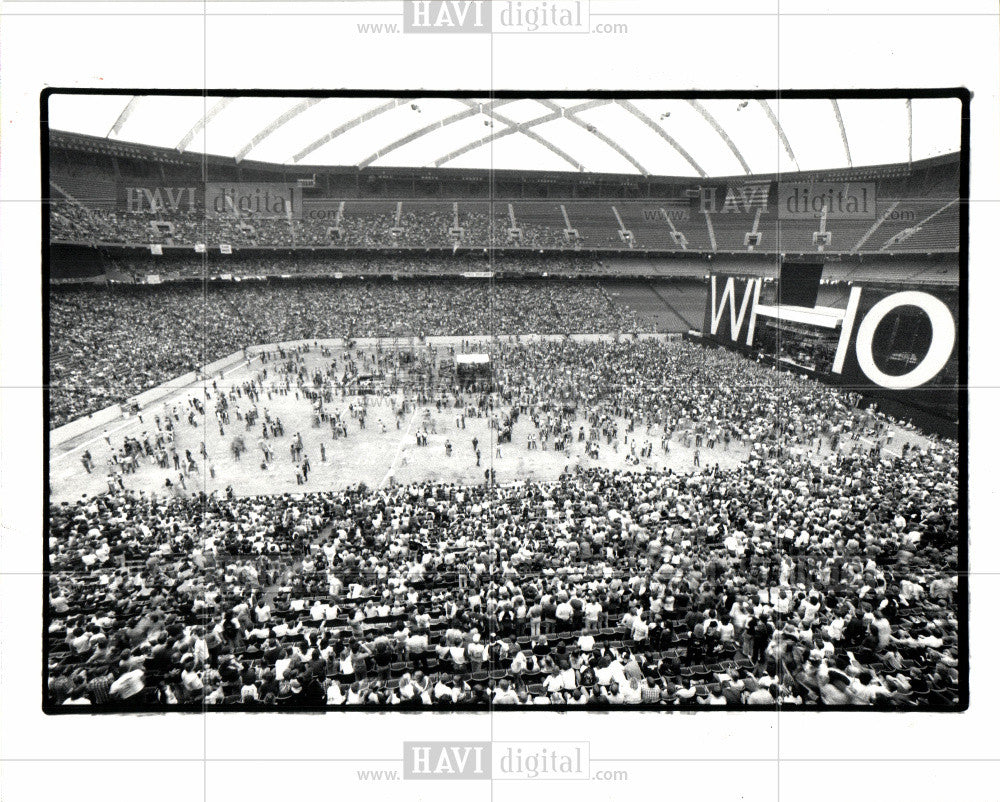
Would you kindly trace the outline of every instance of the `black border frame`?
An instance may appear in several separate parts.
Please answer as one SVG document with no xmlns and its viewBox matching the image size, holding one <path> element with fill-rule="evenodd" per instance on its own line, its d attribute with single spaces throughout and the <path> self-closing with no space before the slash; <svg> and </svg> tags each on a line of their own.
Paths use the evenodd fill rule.
<svg viewBox="0 0 1000 802">
<path fill-rule="evenodd" d="M 966 88 L 865 89 L 632 91 L 624 90 L 539 91 L 497 90 L 270 90 L 46 87 L 40 94 L 41 204 L 41 314 L 43 393 L 42 611 L 42 712 L 47 715 L 107 715 L 111 714 L 239 712 L 245 714 L 282 714 L 358 712 L 374 714 L 473 713 L 486 714 L 500 711 L 661 713 L 710 712 L 761 712 L 960 713 L 969 710 L 968 423 L 968 287 L 971 108 L 972 92 Z M 959 315 L 957 341 L 959 368 L 958 404 L 959 494 L 958 526 L 966 535 L 959 543 L 958 590 L 959 702 L 955 705 L 932 704 L 905 708 L 809 705 L 713 706 L 694 704 L 572 705 L 556 706 L 460 705 L 407 708 L 364 705 L 273 707 L 251 707 L 240 704 L 108 705 L 98 707 L 53 705 L 48 698 L 49 630 L 51 619 L 48 600 L 51 569 L 48 549 L 50 421 L 49 298 L 50 276 L 49 243 L 50 168 L 48 102 L 51 95 L 122 95 L 215 97 L 414 98 L 451 98 L 554 99 L 569 98 L 614 99 L 623 97 L 643 99 L 883 99 L 954 98 L 961 101 L 959 208 Z"/>
</svg>

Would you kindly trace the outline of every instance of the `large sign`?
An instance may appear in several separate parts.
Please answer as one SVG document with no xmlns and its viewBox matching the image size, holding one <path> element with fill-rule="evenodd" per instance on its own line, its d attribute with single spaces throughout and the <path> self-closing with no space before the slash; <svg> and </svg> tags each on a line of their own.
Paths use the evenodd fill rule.
<svg viewBox="0 0 1000 802">
<path fill-rule="evenodd" d="M 871 288 L 852 285 L 845 308 L 817 306 L 807 307 L 762 304 L 760 299 L 763 280 L 711 275 L 703 331 L 704 336 L 718 342 L 752 349 L 759 322 L 763 319 L 816 327 L 836 333 L 836 350 L 831 370 L 832 376 L 852 385 L 869 384 L 888 390 L 910 390 L 933 383 L 952 359 L 957 336 L 956 316 L 946 302 L 930 292 L 910 290 L 887 294 Z"/>
</svg>

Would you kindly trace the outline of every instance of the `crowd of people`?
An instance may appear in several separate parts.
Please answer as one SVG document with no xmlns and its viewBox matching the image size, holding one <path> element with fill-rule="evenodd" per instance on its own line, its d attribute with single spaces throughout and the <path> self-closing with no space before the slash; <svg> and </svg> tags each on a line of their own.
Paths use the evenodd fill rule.
<svg viewBox="0 0 1000 802">
<path fill-rule="evenodd" d="M 238 497 L 235 492 L 150 494 L 119 487 L 99 496 L 51 505 L 49 525 L 49 700 L 52 705 L 147 706 L 240 704 L 249 707 L 603 705 L 691 705 L 954 706 L 960 689 L 958 455 L 954 442 L 932 438 L 891 450 L 893 423 L 838 391 L 725 352 L 655 341 L 553 342 L 499 345 L 493 382 L 488 387 L 437 386 L 437 403 L 461 409 L 476 404 L 497 418 L 497 432 L 559 448 L 558 442 L 628 448 L 744 448 L 748 457 L 732 466 L 682 473 L 669 470 L 610 470 L 595 460 L 549 481 L 485 482 L 467 485 L 424 482 L 290 495 Z M 285 379 L 304 394 L 320 382 L 290 357 Z M 242 391 L 250 402 L 263 389 L 251 383 Z"/>
<path fill-rule="evenodd" d="M 137 212 L 63 199 L 53 199 L 50 208 L 50 238 L 55 242 L 98 244 L 193 246 L 198 243 L 215 248 L 224 243 L 236 248 L 257 247 L 301 248 L 330 247 L 368 248 L 415 247 L 449 248 L 566 248 L 572 246 L 563 229 L 528 220 L 516 220 L 516 230 L 505 212 L 507 204 L 497 204 L 494 214 L 465 210 L 455 214 L 414 203 L 399 214 L 386 203 L 381 211 L 362 204 L 347 204 L 344 214 L 338 216 L 325 207 L 320 214 L 291 217 L 217 215 L 191 209 Z"/>
<path fill-rule="evenodd" d="M 507 204 L 497 204 L 494 216 L 480 212 L 468 211 L 460 213 L 459 224 L 464 232 L 464 241 L 477 244 L 482 243 L 498 248 L 521 247 L 534 249 L 565 248 L 572 243 L 567 239 L 564 229 L 542 224 L 534 221 L 514 218 L 515 225 L 511 225 L 511 218 L 505 213 Z"/>
<path fill-rule="evenodd" d="M 382 337 L 421 337 L 434 335 L 603 333 L 632 332 L 638 325 L 635 313 L 616 304 L 596 282 L 499 282 L 442 280 L 422 282 L 302 282 L 288 285 L 263 282 L 211 285 L 165 285 L 161 287 L 54 287 L 50 289 L 50 424 L 55 426 L 128 399 L 159 384 L 247 347 L 294 339 Z"/>
<path fill-rule="evenodd" d="M 90 207 L 66 200 L 53 200 L 50 207 L 50 239 L 54 242 L 69 242 L 89 244 L 176 245 L 193 246 L 198 243 L 217 246 L 223 243 L 246 246 L 259 245 L 292 246 L 292 237 L 287 221 L 268 219 L 250 221 L 233 216 L 207 216 L 203 212 L 178 210 L 169 213 L 129 212 L 100 207 Z"/>
</svg>

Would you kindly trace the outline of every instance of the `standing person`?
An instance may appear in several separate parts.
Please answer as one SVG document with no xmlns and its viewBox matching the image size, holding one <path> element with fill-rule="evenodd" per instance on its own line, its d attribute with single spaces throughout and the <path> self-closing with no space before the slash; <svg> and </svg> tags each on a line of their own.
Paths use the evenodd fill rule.
<svg viewBox="0 0 1000 802">
<path fill-rule="evenodd" d="M 754 625 L 752 639 L 752 652 L 751 659 L 754 664 L 758 666 L 763 662 L 766 656 L 766 651 L 771 639 L 772 634 L 774 630 L 771 624 L 765 618 L 759 618 Z"/>
</svg>

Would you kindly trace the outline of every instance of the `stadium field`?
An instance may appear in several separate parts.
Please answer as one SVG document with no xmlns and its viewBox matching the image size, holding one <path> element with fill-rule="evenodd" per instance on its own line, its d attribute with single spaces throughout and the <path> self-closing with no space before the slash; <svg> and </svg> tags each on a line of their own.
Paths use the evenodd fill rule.
<svg viewBox="0 0 1000 802">
<path fill-rule="evenodd" d="M 576 443 L 568 450 L 528 448 L 528 437 L 538 431 L 532 421 L 524 416 L 513 426 L 512 441 L 498 444 L 491 414 L 465 415 L 454 403 L 438 404 L 433 398 L 404 407 L 404 392 L 379 391 L 364 395 L 349 393 L 326 405 L 327 412 L 346 422 L 347 436 L 334 437 L 329 423 L 315 420 L 313 403 L 293 385 L 289 388 L 284 374 L 276 374 L 271 363 L 263 364 L 256 355 L 238 365 L 185 387 L 165 386 L 166 400 L 51 448 L 51 498 L 53 502 L 70 501 L 108 491 L 108 473 L 96 469 L 87 473 L 80 460 L 87 451 L 96 465 L 115 467 L 108 462 L 127 437 L 141 440 L 156 436 L 158 417 L 161 425 L 171 416 L 174 425 L 174 446 L 183 467 L 185 451 L 193 454 L 197 471 L 160 468 L 151 459 L 135 472 L 111 471 L 121 476 L 127 489 L 163 494 L 168 479 L 176 493 L 223 492 L 230 486 L 237 496 L 326 491 L 364 484 L 373 489 L 393 483 L 442 482 L 468 486 L 485 482 L 485 471 L 494 470 L 496 483 L 555 480 L 562 471 L 593 467 L 624 470 L 669 469 L 677 472 L 693 472 L 696 449 L 701 469 L 719 465 L 724 470 L 749 457 L 746 443 L 698 449 L 694 443 L 674 436 L 666 452 L 661 448 L 662 429 L 641 427 L 629 435 L 625 419 L 617 419 L 623 434 L 615 446 L 604 443 L 598 458 L 585 454 L 584 443 Z M 230 395 L 258 377 L 269 394 L 260 406 L 276 419 L 281 419 L 285 433 L 279 437 L 262 438 L 259 423 L 249 429 L 235 417 L 222 434 L 210 417 L 196 414 L 190 422 L 193 400 L 203 397 L 210 410 L 222 393 Z M 382 353 L 434 352 L 439 363 L 448 360 L 453 349 L 478 352 L 490 347 L 483 338 L 432 338 L 416 346 L 360 339 L 349 349 L 342 344 L 323 351 L 315 347 L 301 354 L 301 365 L 311 374 L 347 357 L 362 360 L 381 349 Z M 303 463 L 291 461 L 290 442 L 300 434 L 310 471 L 304 484 L 297 484 L 296 470 Z M 927 438 L 917 431 L 903 431 L 884 452 L 898 455 L 905 444 L 926 447 Z M 242 435 L 248 450 L 238 460 L 232 453 L 233 436 Z M 605 339 L 595 335 L 576 335 L 578 342 Z M 830 444 L 825 441 L 816 456 L 829 456 Z M 266 461 L 261 445 L 267 443 L 274 457 Z M 418 432 L 427 435 L 426 445 L 416 445 Z M 278 345 L 254 349 L 276 354 Z M 642 446 L 650 443 L 653 454 L 642 456 Z M 363 411 L 366 421 L 363 429 L 357 416 Z M 478 466 L 473 440 L 481 453 Z M 261 370 L 271 365 L 267 379 Z M 858 446 L 872 444 L 864 437 Z"/>
</svg>

